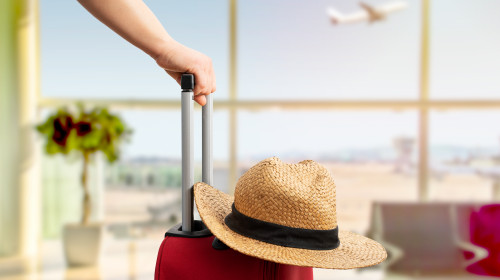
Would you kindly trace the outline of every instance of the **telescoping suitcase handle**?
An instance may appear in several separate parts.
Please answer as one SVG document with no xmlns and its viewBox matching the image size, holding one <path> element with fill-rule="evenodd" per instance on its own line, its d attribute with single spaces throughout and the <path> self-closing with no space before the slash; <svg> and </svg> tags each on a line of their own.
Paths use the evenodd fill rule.
<svg viewBox="0 0 500 280">
<path fill-rule="evenodd" d="M 182 225 L 181 227 L 183 232 L 190 232 L 194 231 L 193 204 L 194 168 L 193 120 L 193 101 L 194 95 L 193 91 L 195 83 L 194 74 L 182 74 L 181 79 L 182 97 L 181 101 L 182 111 Z M 202 181 L 213 186 L 212 134 L 212 120 L 213 104 L 211 95 L 207 95 L 206 98 L 207 103 L 202 107 Z"/>
</svg>

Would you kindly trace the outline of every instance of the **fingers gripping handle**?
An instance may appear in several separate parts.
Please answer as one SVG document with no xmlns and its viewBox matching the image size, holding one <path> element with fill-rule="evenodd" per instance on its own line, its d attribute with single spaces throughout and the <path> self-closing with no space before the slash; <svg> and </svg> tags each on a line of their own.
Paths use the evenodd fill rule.
<svg viewBox="0 0 500 280">
<path fill-rule="evenodd" d="M 194 173 L 194 155 L 193 132 L 193 103 L 194 75 L 190 74 L 183 74 L 181 78 L 182 97 L 181 101 L 182 113 L 182 231 L 187 231 L 189 232 L 193 230 L 193 195 Z M 213 176 L 212 143 L 212 115 L 213 107 L 212 96 L 206 96 L 207 101 L 206 105 L 202 107 L 202 180 L 208 184 L 212 184 Z"/>
</svg>

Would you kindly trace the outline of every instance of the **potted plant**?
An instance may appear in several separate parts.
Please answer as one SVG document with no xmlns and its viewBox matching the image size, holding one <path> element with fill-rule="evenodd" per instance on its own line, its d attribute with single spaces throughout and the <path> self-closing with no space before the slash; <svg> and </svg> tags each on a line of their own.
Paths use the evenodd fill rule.
<svg viewBox="0 0 500 280">
<path fill-rule="evenodd" d="M 61 108 L 51 115 L 42 123 L 36 126 L 37 131 L 46 138 L 45 150 L 48 155 L 61 154 L 78 154 L 83 161 L 81 177 L 81 183 L 83 192 L 82 203 L 82 214 L 80 224 L 66 224 L 63 231 L 63 241 L 66 260 L 69 265 L 96 265 L 99 256 L 102 232 L 102 224 L 90 222 L 91 212 L 91 201 L 88 183 L 88 168 L 94 154 L 101 151 L 109 163 L 117 160 L 119 156 L 119 147 L 122 142 L 127 139 L 131 132 L 120 118 L 104 108 L 96 108 L 86 111 L 82 105 L 78 105 L 78 110 L 76 114 L 66 108 Z"/>
</svg>

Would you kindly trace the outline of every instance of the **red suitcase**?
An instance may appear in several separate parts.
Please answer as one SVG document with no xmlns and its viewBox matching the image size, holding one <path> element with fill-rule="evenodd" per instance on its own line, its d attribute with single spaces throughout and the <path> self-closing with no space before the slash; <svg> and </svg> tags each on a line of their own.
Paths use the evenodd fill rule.
<svg viewBox="0 0 500 280">
<path fill-rule="evenodd" d="M 181 79 L 182 97 L 182 223 L 173 227 L 167 232 L 158 252 L 155 274 L 155 280 L 168 280 L 172 279 L 193 280 L 197 279 L 214 280 L 234 279 L 243 280 L 286 280 L 306 280 L 313 279 L 313 268 L 295 266 L 275 263 L 248 256 L 226 247 L 220 243 L 214 242 L 214 237 L 201 221 L 193 221 L 193 152 L 192 121 L 194 76 L 190 74 L 184 74 Z M 212 185 L 212 99 L 210 94 L 207 98 L 207 103 L 202 109 L 202 176 L 205 183 Z"/>
</svg>

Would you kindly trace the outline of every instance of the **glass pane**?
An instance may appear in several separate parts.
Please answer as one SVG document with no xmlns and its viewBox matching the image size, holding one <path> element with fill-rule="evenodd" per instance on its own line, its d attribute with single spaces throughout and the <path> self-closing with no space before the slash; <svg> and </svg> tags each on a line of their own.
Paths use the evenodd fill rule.
<svg viewBox="0 0 500 280">
<path fill-rule="evenodd" d="M 238 36 L 239 56 L 239 96 L 244 99 L 413 99 L 417 97 L 419 71 L 420 1 L 410 0 L 406 9 L 389 15 L 386 20 L 372 23 L 363 22 L 354 24 L 333 25 L 326 14 L 327 8 L 332 7 L 346 14 L 359 11 L 361 7 L 354 1 L 329 0 L 313 1 L 287 1 L 286 5 L 279 1 L 239 1 L 239 32 Z"/>
<path fill-rule="evenodd" d="M 416 178 L 416 125 L 417 115 L 413 112 L 347 112 L 305 111 L 295 112 L 284 111 L 280 112 L 239 113 L 238 148 L 240 167 L 243 172 L 260 160 L 273 156 L 277 156 L 287 162 L 294 163 L 306 159 L 316 160 L 329 168 L 336 182 L 339 225 L 344 229 L 364 232 L 369 224 L 371 201 L 379 200 L 413 201 L 417 199 Z M 402 142 L 409 144 L 409 151 L 400 148 Z"/>
<path fill-rule="evenodd" d="M 498 66 L 500 62 L 500 33 L 496 31 L 500 25 L 500 19 L 497 12 L 500 8 L 500 2 L 491 0 L 467 1 L 446 0 L 442 1 L 432 1 L 431 17 L 431 93 L 433 98 L 440 99 L 493 99 L 500 98 L 500 81 L 498 77 Z"/>
<path fill-rule="evenodd" d="M 124 157 L 117 163 L 109 166 L 106 170 L 106 187 L 105 216 L 106 222 L 115 225 L 115 233 L 119 235 L 126 229 L 133 226 L 139 231 L 149 231 L 155 229 L 160 232 L 152 231 L 157 234 L 181 220 L 181 118 L 180 111 L 122 111 L 121 115 L 134 131 L 131 142 L 125 145 Z M 214 124 L 213 128 L 214 142 L 213 152 L 214 158 L 214 185 L 220 188 L 227 183 L 227 175 L 226 164 L 228 156 L 227 130 L 228 116 L 227 112 L 215 111 L 214 116 Z M 196 109 L 195 114 L 194 136 L 195 154 L 195 181 L 201 181 L 201 111 Z"/>
<path fill-rule="evenodd" d="M 93 17 L 76 1 L 52 1 L 42 0 L 40 4 L 41 8 L 41 49 L 42 71 L 42 96 L 49 97 L 83 98 L 170 99 L 179 99 L 179 87 L 151 58 L 121 38 Z M 228 53 L 227 1 L 166 1 L 152 0 L 146 2 L 174 39 L 211 57 L 219 80 L 216 98 L 227 98 L 227 84 L 223 81 L 227 77 Z"/>
<path fill-rule="evenodd" d="M 500 131 L 491 126 L 500 119 L 500 112 L 490 111 L 460 111 L 458 112 L 432 112 L 431 116 L 430 137 L 431 148 L 430 169 L 430 176 L 431 198 L 437 200 L 480 201 L 490 201 L 497 190 L 493 187 L 499 178 L 500 168 L 498 157 L 500 149 L 499 144 Z"/>
<path fill-rule="evenodd" d="M 42 181 L 43 193 L 42 197 L 43 205 L 42 219 L 43 235 L 44 238 L 53 238 L 60 237 L 62 233 L 62 226 L 68 223 L 77 223 L 81 221 L 82 209 L 81 198 L 83 191 L 80 179 L 82 171 L 82 162 L 77 158 L 72 156 L 69 158 L 59 155 L 55 156 L 49 156 L 45 155 L 42 159 Z M 97 188 L 99 185 L 98 176 L 96 176 L 99 172 L 96 168 L 96 162 L 92 162 L 89 167 L 89 187 L 93 202 L 91 219 L 97 220 L 101 218 L 99 214 L 101 210 L 99 205 L 102 198 Z"/>
<path fill-rule="evenodd" d="M 156 110 L 149 110 L 145 111 L 139 110 L 124 110 L 118 112 L 123 118 L 133 129 L 133 133 L 131 141 L 124 145 L 124 158 L 128 159 L 133 158 L 152 158 L 156 157 L 161 158 L 168 158 L 176 160 L 181 160 L 181 110 L 168 111 Z M 228 156 L 228 139 L 227 135 L 228 115 L 226 111 L 219 111 L 214 111 L 213 122 L 214 145 L 213 152 L 215 161 L 225 160 Z M 201 160 L 201 113 L 200 106 L 196 105 L 194 113 L 194 129 L 195 160 Z"/>
</svg>

